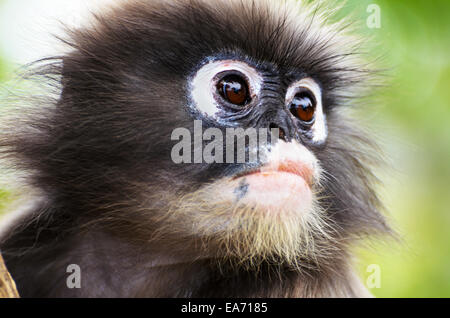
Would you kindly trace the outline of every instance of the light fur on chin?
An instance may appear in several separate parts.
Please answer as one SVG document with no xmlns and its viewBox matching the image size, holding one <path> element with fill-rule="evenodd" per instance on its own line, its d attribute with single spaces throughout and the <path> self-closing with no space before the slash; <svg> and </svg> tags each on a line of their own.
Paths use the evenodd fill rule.
<svg viewBox="0 0 450 318">
<path fill-rule="evenodd" d="M 325 244 L 330 241 L 333 228 L 325 216 L 324 210 L 318 204 L 316 198 L 308 211 L 286 211 L 282 209 L 270 210 L 263 206 L 244 204 L 223 190 L 235 187 L 235 181 L 229 179 L 213 183 L 195 191 L 182 196 L 171 205 L 168 212 L 159 221 L 159 225 L 168 224 L 159 228 L 153 239 L 161 239 L 157 236 L 174 235 L 200 238 L 202 251 L 209 257 L 226 260 L 240 266 L 257 267 L 263 260 L 276 264 L 284 264 L 297 268 L 303 266 L 302 260 L 317 264 L 317 259 L 324 256 L 328 253 L 332 253 L 332 244 Z"/>
</svg>

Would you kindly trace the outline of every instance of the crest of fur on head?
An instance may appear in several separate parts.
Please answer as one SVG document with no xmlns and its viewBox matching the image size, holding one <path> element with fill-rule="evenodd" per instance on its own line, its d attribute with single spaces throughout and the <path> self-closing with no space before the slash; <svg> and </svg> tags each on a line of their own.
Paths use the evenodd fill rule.
<svg viewBox="0 0 450 318">
<path fill-rule="evenodd" d="M 352 110 L 374 83 L 374 72 L 361 54 L 362 40 L 353 34 L 347 19 L 332 22 L 340 5 L 290 0 L 174 0 L 134 1 L 121 1 L 111 9 L 96 14 L 90 26 L 68 32 L 68 52 L 59 57 L 44 60 L 31 77 L 45 80 L 56 95 L 55 99 L 32 97 L 30 107 L 9 107 L 2 120 L 0 147 L 3 167 L 21 175 L 21 193 L 26 186 L 35 189 L 41 198 L 25 222 L 19 222 L 3 231 L 0 247 L 20 289 L 31 295 L 38 293 L 34 287 L 27 285 L 28 273 L 20 265 L 26 263 L 42 269 L 33 279 L 34 285 L 58 284 L 52 275 L 63 261 L 95 263 L 95 259 L 88 260 L 84 248 L 93 248 L 93 237 L 101 237 L 102 247 L 114 262 L 114 272 L 128 284 L 124 290 L 142 296 L 366 296 L 366 292 L 351 268 L 350 250 L 353 244 L 371 234 L 391 233 L 382 214 L 383 206 L 377 195 L 376 167 L 382 164 L 377 145 L 353 117 Z M 190 125 L 192 118 L 187 115 L 186 81 L 207 58 L 223 54 L 239 56 L 258 65 L 268 63 L 279 72 L 298 68 L 321 83 L 327 121 L 328 139 L 321 147 L 308 146 L 320 165 L 320 175 L 315 178 L 312 210 L 304 215 L 274 219 L 273 215 L 265 215 L 258 206 L 234 201 L 221 192 L 234 180 L 228 173 L 233 167 L 218 168 L 212 165 L 173 165 L 170 161 L 170 134 L 173 128 Z M 166 282 L 182 279 L 184 275 L 195 278 L 195 284 L 179 283 L 177 292 L 151 286 L 167 286 Z M 67 295 L 63 287 L 51 290 L 39 289 L 42 295 Z M 121 272 L 119 259 L 135 265 L 136 269 Z M 97 285 L 107 291 L 100 278 L 93 278 L 90 292 L 95 293 Z M 161 255 L 170 260 L 167 269 L 162 269 L 155 255 Z M 115 247 L 116 239 L 125 244 L 126 248 Z M 214 285 L 224 287 L 215 292 Z"/>
</svg>

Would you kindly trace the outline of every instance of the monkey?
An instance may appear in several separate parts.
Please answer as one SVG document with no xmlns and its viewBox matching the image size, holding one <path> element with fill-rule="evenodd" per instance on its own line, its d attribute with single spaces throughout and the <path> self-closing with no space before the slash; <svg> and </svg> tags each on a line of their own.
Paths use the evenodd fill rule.
<svg viewBox="0 0 450 318">
<path fill-rule="evenodd" d="M 372 88 L 377 71 L 360 50 L 365 41 L 356 35 L 348 19 L 333 20 L 338 5 L 303 1 L 235 0 L 132 0 L 120 2 L 95 14 L 90 24 L 69 30 L 62 40 L 70 49 L 62 55 L 40 61 L 31 71 L 34 76 L 58 91 L 56 96 L 36 100 L 29 108 L 8 109 L 8 120 L 3 120 L 0 141 L 2 168 L 18 173 L 24 208 L 10 212 L 11 220 L 2 224 L 0 250 L 22 297 L 287 297 L 372 297 L 355 272 L 352 248 L 366 238 L 391 233 L 377 189 L 376 169 L 384 164 L 379 145 L 354 116 L 352 110 L 362 106 L 363 98 Z M 273 133 L 266 144 L 256 149 L 257 160 L 173 161 L 174 148 L 181 139 L 173 132 L 178 128 L 193 134 L 195 121 L 200 121 L 202 127 L 224 135 L 231 129 L 269 129 Z M 81 288 L 68 288 L 66 268 L 74 264 L 80 268 Z M 178 153 L 181 157 L 209 144 L 206 139 L 197 142 L 187 139 L 189 146 Z M 229 152 L 231 147 L 215 146 L 211 153 L 217 159 Z M 245 160 L 255 150 L 244 135 Z M 239 150 L 234 144 L 231 159 L 235 159 Z"/>
</svg>

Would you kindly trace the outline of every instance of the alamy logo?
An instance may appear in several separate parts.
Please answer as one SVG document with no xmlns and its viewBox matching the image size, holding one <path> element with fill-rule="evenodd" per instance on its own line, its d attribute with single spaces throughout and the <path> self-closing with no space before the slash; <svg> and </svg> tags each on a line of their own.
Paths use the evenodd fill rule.
<svg viewBox="0 0 450 318">
<path fill-rule="evenodd" d="M 381 9 L 379 5 L 375 4 L 370 4 L 367 8 L 366 12 L 370 14 L 367 18 L 366 23 L 368 28 L 371 29 L 380 29 L 381 27 Z"/>
<path fill-rule="evenodd" d="M 365 271 L 371 274 L 367 277 L 366 284 L 369 289 L 377 288 L 381 288 L 381 267 L 377 264 L 370 264 Z"/>
<path fill-rule="evenodd" d="M 177 164 L 184 163 L 209 163 L 254 163 L 258 162 L 268 149 L 268 145 L 277 141 L 279 137 L 279 128 L 249 128 L 245 129 L 241 128 L 225 128 L 225 136 L 220 128 L 208 128 L 203 132 L 203 124 L 201 120 L 194 120 L 193 138 L 190 130 L 186 128 L 177 128 L 172 132 L 171 141 L 179 141 L 173 147 L 171 153 L 172 161 Z"/>
<path fill-rule="evenodd" d="M 70 274 L 67 278 L 66 280 L 66 284 L 67 288 L 72 289 L 80 289 L 81 287 L 81 269 L 79 265 L 76 264 L 72 264 L 67 267 L 66 272 Z"/>
</svg>

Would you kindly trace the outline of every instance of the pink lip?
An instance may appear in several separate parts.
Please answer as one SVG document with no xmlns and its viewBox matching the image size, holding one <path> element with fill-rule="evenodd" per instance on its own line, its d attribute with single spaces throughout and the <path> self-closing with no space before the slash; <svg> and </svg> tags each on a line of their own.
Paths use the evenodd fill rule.
<svg viewBox="0 0 450 318">
<path fill-rule="evenodd" d="M 285 160 L 282 162 L 273 162 L 263 166 L 258 169 L 248 171 L 238 175 L 237 178 L 244 177 L 242 176 L 258 175 L 268 177 L 273 177 L 280 173 L 284 174 L 286 173 L 294 175 L 301 178 L 311 187 L 313 183 L 313 169 L 307 165 L 300 161 Z"/>
<path fill-rule="evenodd" d="M 308 171 L 299 169 L 298 166 L 284 165 L 275 168 L 269 165 L 241 177 L 245 179 L 245 183 L 248 187 L 246 194 L 241 200 L 242 203 L 254 204 L 259 207 L 263 208 L 270 213 L 306 213 L 311 209 L 312 203 L 312 189 L 306 178 L 313 180 L 308 175 Z"/>
<path fill-rule="evenodd" d="M 304 213 L 309 213 L 313 208 L 313 187 L 316 175 L 316 161 L 313 154 L 303 146 L 295 142 L 286 143 L 280 141 L 272 150 L 268 156 L 268 162 L 264 165 L 255 169 L 246 171 L 234 177 L 235 183 L 233 190 L 233 195 L 235 194 L 236 184 L 245 189 L 244 193 L 239 202 L 255 206 L 270 214 L 277 214 L 281 213 L 288 214 L 292 213 L 296 215 Z"/>
</svg>

